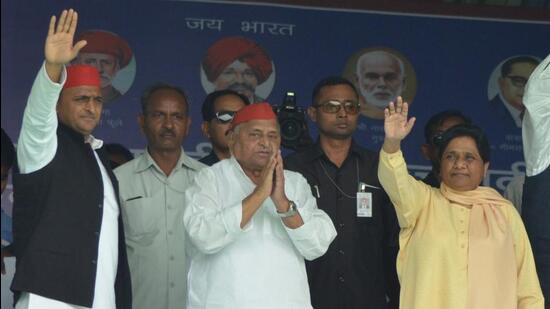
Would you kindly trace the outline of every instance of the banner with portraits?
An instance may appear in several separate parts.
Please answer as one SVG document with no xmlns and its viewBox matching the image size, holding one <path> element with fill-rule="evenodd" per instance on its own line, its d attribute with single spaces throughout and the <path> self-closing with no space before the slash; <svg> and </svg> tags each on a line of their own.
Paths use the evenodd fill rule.
<svg viewBox="0 0 550 309">
<path fill-rule="evenodd" d="M 189 97 L 192 120 L 191 131 L 184 144 L 185 151 L 196 159 L 207 155 L 211 146 L 200 130 L 202 99 L 213 90 L 230 88 L 239 91 L 255 102 L 266 100 L 274 105 L 281 104 L 286 91 L 294 91 L 299 105 L 305 108 L 311 104 L 311 92 L 317 81 L 329 75 L 342 75 L 354 83 L 360 95 L 362 116 L 355 137 L 356 142 L 373 150 L 379 151 L 383 138 L 383 108 L 400 94 L 411 104 L 410 114 L 417 117 L 416 127 L 403 146 L 409 167 L 415 176 L 422 177 L 430 170 L 429 162 L 421 156 L 420 146 L 424 143 L 424 125 L 431 115 L 446 109 L 459 109 L 488 133 L 492 147 L 490 171 L 485 183 L 502 191 L 510 180 L 524 171 L 521 134 L 522 99 L 525 83 L 536 64 L 550 52 L 550 23 L 513 21 L 347 10 L 335 10 L 286 6 L 176 1 L 32 1 L 2 1 L 1 124 L 13 140 L 17 141 L 26 100 L 36 73 L 42 64 L 44 41 L 50 16 L 72 5 L 79 13 L 78 38 L 87 40 L 88 44 L 73 62 L 92 64 L 100 69 L 102 93 L 106 99 L 101 122 L 94 135 L 110 143 L 120 143 L 138 153 L 145 147 L 146 141 L 135 120 L 140 112 L 140 95 L 148 86 L 160 82 L 181 86 Z M 4 201 L 10 198 L 2 196 L 2 215 L 12 213 Z M 309 123 L 311 136 L 316 139 L 316 127 Z"/>
</svg>

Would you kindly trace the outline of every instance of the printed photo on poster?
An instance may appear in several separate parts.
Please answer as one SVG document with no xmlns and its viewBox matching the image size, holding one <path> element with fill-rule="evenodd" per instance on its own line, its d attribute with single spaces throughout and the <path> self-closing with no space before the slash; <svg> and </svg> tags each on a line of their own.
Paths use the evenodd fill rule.
<svg viewBox="0 0 550 309">
<path fill-rule="evenodd" d="M 369 118 L 378 119 L 383 119 L 384 115 L 383 111 L 390 101 L 394 101 L 398 96 L 402 96 L 406 102 L 412 103 L 416 92 L 417 83 L 415 71 L 409 60 L 401 53 L 393 49 L 386 47 L 373 47 L 360 50 L 352 55 L 347 61 L 342 75 L 354 83 L 360 95 L 361 109 L 361 114 Z"/>
<path fill-rule="evenodd" d="M 246 96 L 250 102 L 261 102 L 266 100 L 273 88 L 275 81 L 275 66 L 270 56 L 266 50 L 257 43 L 247 38 L 238 36 L 233 36 L 220 39 L 212 44 L 207 50 L 203 58 L 201 65 L 201 83 L 206 93 L 218 90 L 230 89 L 238 92 Z"/>
<path fill-rule="evenodd" d="M 75 41 L 86 40 L 87 44 L 73 61 L 72 64 L 87 64 L 95 66 L 99 70 L 101 81 L 101 89 L 105 104 L 115 101 L 126 93 L 131 86 L 134 80 L 136 72 L 136 61 L 132 50 L 126 40 L 112 32 L 101 30 L 89 30 L 78 35 Z"/>
<path fill-rule="evenodd" d="M 488 83 L 487 93 L 492 115 L 501 121 L 505 121 L 510 125 L 514 125 L 518 128 L 521 128 L 521 119 L 524 111 L 523 96 L 526 84 L 531 74 L 540 62 L 540 58 L 529 55 L 517 55 L 508 58 L 499 63 L 491 73 Z"/>
</svg>

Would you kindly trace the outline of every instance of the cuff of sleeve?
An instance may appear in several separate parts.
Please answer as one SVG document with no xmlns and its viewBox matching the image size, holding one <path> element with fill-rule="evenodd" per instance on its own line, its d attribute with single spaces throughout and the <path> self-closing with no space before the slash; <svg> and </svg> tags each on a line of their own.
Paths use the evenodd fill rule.
<svg viewBox="0 0 550 309">
<path fill-rule="evenodd" d="M 318 232 L 316 232 L 314 224 L 311 224 L 311 220 L 306 220 L 302 215 L 303 225 L 295 229 L 292 229 L 288 227 L 281 221 L 281 223 L 285 228 L 287 232 L 291 239 L 296 240 L 310 239 L 312 235 L 313 235 Z"/>
<path fill-rule="evenodd" d="M 242 220 L 242 202 L 237 205 L 232 206 L 226 208 L 222 210 L 222 220 L 226 230 L 230 234 L 236 234 L 249 231 L 253 226 L 252 220 L 247 224 L 245 225 L 243 229 L 240 228 L 240 224 Z"/>
<path fill-rule="evenodd" d="M 56 87 L 61 88 L 63 87 L 66 81 L 67 72 L 66 71 L 66 67 L 64 66 L 61 74 L 60 81 L 59 83 L 53 82 L 48 75 L 46 71 L 45 64 L 45 60 L 42 65 L 43 77 L 52 87 Z"/>
<path fill-rule="evenodd" d="M 380 155 L 380 159 L 385 162 L 390 166 L 394 168 L 398 167 L 405 164 L 402 151 L 400 150 L 396 152 L 392 153 L 388 153 L 383 150 L 381 150 Z"/>
</svg>

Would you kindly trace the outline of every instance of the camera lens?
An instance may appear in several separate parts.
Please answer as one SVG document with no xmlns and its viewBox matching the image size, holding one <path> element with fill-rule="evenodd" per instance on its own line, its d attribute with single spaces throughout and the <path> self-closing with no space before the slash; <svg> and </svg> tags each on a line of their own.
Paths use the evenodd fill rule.
<svg viewBox="0 0 550 309">
<path fill-rule="evenodd" d="M 299 138 L 301 134 L 301 126 L 300 122 L 294 119 L 285 119 L 281 123 L 280 122 L 282 139 L 284 140 L 291 141 L 299 139 Z"/>
</svg>

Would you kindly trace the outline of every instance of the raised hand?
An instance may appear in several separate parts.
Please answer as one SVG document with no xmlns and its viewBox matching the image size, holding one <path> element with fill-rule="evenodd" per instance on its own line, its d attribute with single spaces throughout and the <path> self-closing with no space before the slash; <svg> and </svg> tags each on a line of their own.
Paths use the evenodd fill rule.
<svg viewBox="0 0 550 309">
<path fill-rule="evenodd" d="M 56 27 L 56 17 L 52 16 L 50 20 L 48 35 L 45 44 L 45 58 L 47 63 L 55 65 L 63 65 L 68 63 L 75 58 L 79 51 L 87 44 L 86 41 L 80 41 L 73 46 L 73 40 L 77 25 L 78 15 L 76 11 L 70 9 L 69 11 L 65 10 L 62 12 Z"/>
<path fill-rule="evenodd" d="M 413 117 L 407 120 L 408 114 L 408 103 L 403 101 L 402 97 L 398 97 L 395 103 L 390 101 L 389 107 L 384 110 L 384 123 L 385 139 L 383 149 L 388 152 L 394 152 L 400 149 L 400 141 L 404 139 L 411 131 L 416 119 Z"/>
<path fill-rule="evenodd" d="M 50 79 L 54 82 L 59 82 L 63 66 L 68 63 L 77 56 L 78 52 L 88 43 L 85 41 L 79 41 L 73 47 L 73 42 L 74 34 L 76 30 L 78 15 L 74 10 L 70 9 L 69 11 L 65 10 L 62 13 L 56 26 L 56 16 L 51 17 L 45 45 L 45 69 Z"/>
</svg>

